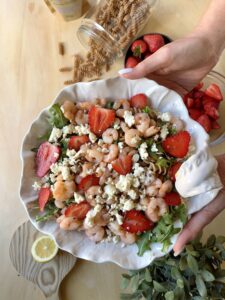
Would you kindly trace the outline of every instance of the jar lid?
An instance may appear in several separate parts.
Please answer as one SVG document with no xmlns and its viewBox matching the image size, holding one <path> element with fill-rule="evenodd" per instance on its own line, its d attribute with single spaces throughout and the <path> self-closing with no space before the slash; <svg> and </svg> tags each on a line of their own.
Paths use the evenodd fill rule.
<svg viewBox="0 0 225 300">
<path fill-rule="evenodd" d="M 110 33 L 106 31 L 103 27 L 94 21 L 90 19 L 84 19 L 81 21 L 81 25 L 79 28 L 77 32 L 77 36 L 80 42 L 85 48 L 89 49 L 90 45 L 90 41 L 93 41 L 98 45 L 105 48 L 108 52 L 115 56 L 123 56 L 123 54 L 122 50 L 115 39 L 114 39 Z"/>
</svg>

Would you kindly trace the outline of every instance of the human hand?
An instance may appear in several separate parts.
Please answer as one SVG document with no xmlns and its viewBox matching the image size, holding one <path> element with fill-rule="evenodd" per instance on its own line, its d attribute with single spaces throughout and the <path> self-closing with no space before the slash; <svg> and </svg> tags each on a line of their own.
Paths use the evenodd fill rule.
<svg viewBox="0 0 225 300">
<path fill-rule="evenodd" d="M 198 32 L 195 32 L 184 38 L 179 39 L 164 46 L 156 52 L 133 68 L 131 72 L 123 74 L 122 76 L 129 79 L 136 79 L 144 77 L 147 77 L 154 80 L 163 85 L 175 90 L 181 94 L 183 94 L 190 90 L 200 82 L 216 64 L 218 60 L 218 56 L 212 43 L 203 35 Z"/>
<path fill-rule="evenodd" d="M 175 256 L 180 254 L 188 242 L 196 238 L 198 234 L 202 231 L 204 227 L 210 223 L 217 215 L 225 209 L 225 188 L 223 188 L 215 199 L 210 203 L 198 212 L 194 214 L 185 226 L 178 238 L 173 248 Z M 225 186 L 225 155 L 217 156 L 218 166 L 218 172 L 220 176 L 223 185 Z"/>
</svg>

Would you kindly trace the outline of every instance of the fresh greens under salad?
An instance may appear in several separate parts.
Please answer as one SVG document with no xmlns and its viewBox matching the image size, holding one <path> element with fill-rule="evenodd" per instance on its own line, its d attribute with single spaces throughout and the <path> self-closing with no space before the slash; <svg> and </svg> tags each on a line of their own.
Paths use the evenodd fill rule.
<svg viewBox="0 0 225 300">
<path fill-rule="evenodd" d="M 171 243 L 171 237 L 180 231 L 187 218 L 185 202 L 175 189 L 176 174 L 182 164 L 188 156 L 191 136 L 184 128 L 183 122 L 169 113 L 159 113 L 148 105 L 148 97 L 144 94 L 136 94 L 130 100 L 120 99 L 114 103 L 103 99 L 97 99 L 93 102 L 84 102 L 74 103 L 66 100 L 62 105 L 54 104 L 49 111 L 49 122 L 51 129 L 41 138 L 39 147 L 35 149 L 36 173 L 39 180 L 35 181 L 33 186 L 38 192 L 39 212 L 36 218 L 37 223 L 51 219 L 56 221 L 62 230 L 74 230 L 81 231 L 95 243 L 102 242 L 123 243 L 120 245 L 137 244 L 138 248 L 138 255 L 142 255 L 151 248 L 151 243 L 160 242 L 163 246 L 163 251 L 167 251 Z M 177 226 L 173 225 L 180 220 Z"/>
</svg>

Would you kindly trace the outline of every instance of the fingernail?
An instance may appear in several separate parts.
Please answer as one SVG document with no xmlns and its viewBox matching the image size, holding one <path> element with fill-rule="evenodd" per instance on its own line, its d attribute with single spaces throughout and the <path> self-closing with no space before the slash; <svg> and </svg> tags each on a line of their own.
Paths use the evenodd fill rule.
<svg viewBox="0 0 225 300">
<path fill-rule="evenodd" d="M 174 255 L 173 253 L 174 257 L 175 257 L 179 256 L 183 251 L 185 247 L 184 247 L 178 251 L 174 251 Z"/>
<path fill-rule="evenodd" d="M 117 72 L 121 75 L 122 75 L 130 73 L 133 71 L 133 68 L 124 68 L 126 69 L 122 69 Z"/>
</svg>

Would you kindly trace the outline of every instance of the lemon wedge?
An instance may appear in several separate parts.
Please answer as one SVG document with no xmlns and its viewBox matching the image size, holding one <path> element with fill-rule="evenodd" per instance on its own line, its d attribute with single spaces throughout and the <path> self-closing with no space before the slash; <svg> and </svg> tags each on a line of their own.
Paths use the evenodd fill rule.
<svg viewBox="0 0 225 300">
<path fill-rule="evenodd" d="M 47 236 L 42 236 L 37 239 L 34 242 L 31 249 L 31 253 L 34 259 L 38 262 L 44 263 L 49 261 L 55 257 L 58 251 L 58 248 L 55 242 L 51 237 Z"/>
</svg>

